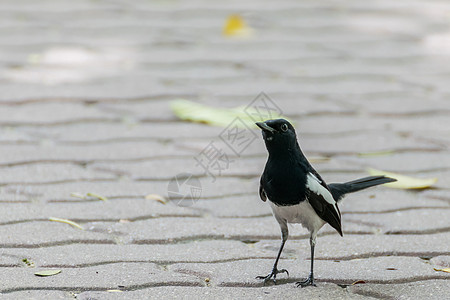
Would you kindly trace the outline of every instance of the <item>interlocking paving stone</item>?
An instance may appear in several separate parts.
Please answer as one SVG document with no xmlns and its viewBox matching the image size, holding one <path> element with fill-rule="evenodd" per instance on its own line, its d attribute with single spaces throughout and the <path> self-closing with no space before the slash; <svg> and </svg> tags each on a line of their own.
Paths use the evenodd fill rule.
<svg viewBox="0 0 450 300">
<path fill-rule="evenodd" d="M 0 294 L 2 299 L 24 299 L 37 300 L 46 298 L 49 299 L 73 299 L 75 293 L 63 291 L 45 290 L 35 290 L 31 289 L 29 290 L 24 290 L 8 293 L 4 293 Z"/>
<path fill-rule="evenodd" d="M 92 169 L 88 170 L 78 165 L 68 163 L 56 164 L 48 164 L 44 163 L 37 165 L 21 165 L 8 168 L 0 168 L 0 177 L 5 179 L 4 184 L 18 184 L 55 182 L 74 181 L 85 181 L 101 179 L 106 180 L 117 177 L 112 174 L 104 173 L 97 173 Z"/>
<path fill-rule="evenodd" d="M 184 139 L 202 139 L 206 141 L 212 138 L 216 138 L 222 129 L 218 127 L 207 126 L 200 124 L 190 124 L 190 126 L 179 126 L 179 123 L 160 123 L 156 128 L 155 124 L 139 122 L 139 119 L 134 119 L 132 115 L 128 119 L 125 115 L 120 123 L 116 123 L 96 122 L 94 127 L 90 123 L 85 124 L 81 123 L 58 126 L 40 127 L 33 127 L 21 126 L 14 129 L 15 132 L 32 137 L 36 135 L 40 135 L 44 138 L 51 139 L 55 141 L 85 145 L 93 143 L 105 143 L 112 142 L 116 140 L 132 140 L 139 141 L 153 139 L 169 140 Z M 127 113 L 126 107 L 122 113 Z M 168 106 L 165 101 L 164 105 Z"/>
<path fill-rule="evenodd" d="M 436 272 L 431 266 L 419 258 L 413 257 L 375 257 L 377 258 L 360 259 L 345 261 L 318 261 L 315 264 L 315 275 L 318 282 L 322 281 L 343 284 L 350 284 L 358 280 L 362 280 L 372 283 L 399 283 L 411 281 L 419 281 L 419 278 L 436 279 L 444 279 L 448 278 L 448 274 Z M 255 279 L 255 276 L 269 274 L 273 265 L 273 261 L 253 259 L 254 260 L 246 260 L 214 264 L 200 264 L 196 263 L 188 264 L 174 264 L 168 268 L 173 272 L 179 272 L 183 274 L 201 274 L 201 276 L 209 278 L 212 285 L 223 286 L 262 286 L 261 280 Z M 309 274 L 309 261 L 287 259 L 280 262 L 279 267 L 287 269 L 290 273 L 290 277 L 286 281 L 286 276 L 280 275 L 279 283 L 293 282 L 301 280 Z"/>
<path fill-rule="evenodd" d="M 360 215 L 362 219 L 366 215 L 371 213 L 378 214 L 400 211 L 417 210 L 425 208 L 440 210 L 450 210 L 450 205 L 441 200 L 424 197 L 414 194 L 414 192 L 406 193 L 404 191 L 385 188 L 374 188 L 374 189 L 348 195 L 341 201 L 339 206 L 342 214 L 347 215 Z M 197 209 L 206 210 L 212 215 L 222 217 L 253 217 L 272 213 L 269 204 L 260 200 L 259 195 L 249 194 L 249 195 L 230 197 L 225 197 L 217 199 L 202 199 L 195 203 L 192 207 Z"/>
<path fill-rule="evenodd" d="M 448 268 L 450 267 L 450 255 L 446 255 L 445 257 L 444 255 L 442 256 L 435 257 L 431 259 L 431 263 L 439 267 Z"/>
<path fill-rule="evenodd" d="M 35 248 L 47 245 L 51 245 L 75 243 L 97 243 L 101 244 L 108 243 L 114 243 L 113 237 L 107 234 L 78 229 L 67 224 L 47 220 L 43 221 L 26 223 L 11 224 L 0 226 L 0 232 L 2 239 L 0 247 L 5 248 Z"/>
<path fill-rule="evenodd" d="M 69 219 L 77 222 L 100 221 L 112 222 L 122 220 L 129 221 L 162 217 L 173 217 L 177 216 L 182 217 L 186 216 L 193 217 L 200 216 L 201 212 L 198 210 L 177 206 L 173 203 L 163 204 L 155 200 L 138 199 L 126 199 L 102 201 L 96 198 L 89 197 L 92 201 L 62 203 L 34 203 L 29 204 L 19 203 L 12 203 L 8 204 L 8 210 L 4 210 L 0 212 L 0 224 L 16 223 L 21 222 L 32 222 L 35 220 L 45 220 L 51 217 L 55 217 Z M 71 199 L 79 199 L 74 197 Z"/>
<path fill-rule="evenodd" d="M 448 298 L 448 280 L 442 279 L 440 280 L 429 280 L 417 282 L 412 282 L 397 284 L 359 284 L 348 288 L 349 292 L 369 297 L 391 299 L 402 299 L 423 298 L 436 300 Z"/>
<path fill-rule="evenodd" d="M 6 145 L 1 147 L 0 152 L 1 156 L 0 163 L 2 165 L 21 164 L 29 162 L 62 161 L 72 161 L 81 163 L 98 160 L 128 160 L 171 155 L 192 155 L 194 152 L 180 148 L 174 145 L 163 148 L 161 142 L 149 141 L 136 143 L 137 142 L 122 143 L 116 142 L 115 144 L 101 145 L 84 145 L 80 146 L 70 145 L 55 145 L 51 142 L 40 145 Z"/>
<path fill-rule="evenodd" d="M 448 66 L 449 43 L 448 4 L 441 1 L 407 0 L 401 3 L 384 0 L 339 2 L 286 0 L 281 2 L 231 1 L 218 3 L 201 0 L 173 4 L 136 0 L 131 6 L 126 2 L 27 0 L 18 4 L 9 0 L 0 2 L 0 125 L 0 230 L 2 299 L 78 298 L 83 299 L 202 298 L 328 298 L 445 299 L 449 274 L 432 269 L 448 266 L 449 225 L 449 178 L 448 151 L 450 144 Z M 182 98 L 216 107 L 246 106 L 263 90 L 295 124 L 301 147 L 327 182 L 339 182 L 367 176 L 366 167 L 403 173 L 416 177 L 437 177 L 439 181 L 432 189 L 417 191 L 396 190 L 380 187 L 348 196 L 342 204 L 344 235 L 343 239 L 328 225 L 321 230 L 316 247 L 318 288 L 297 289 L 293 283 L 309 273 L 308 232 L 295 224 L 279 265 L 290 269 L 292 278 L 281 275 L 279 285 L 263 287 L 253 276 L 269 273 L 280 243 L 279 227 L 266 204 L 258 199 L 258 183 L 267 155 L 259 130 L 253 130 L 257 139 L 238 157 L 218 138 L 223 128 L 179 121 L 170 108 L 169 101 Z M 165 205 L 144 197 L 151 193 L 167 197 L 169 180 L 183 171 L 196 175 L 202 184 L 202 198 L 190 207 L 177 207 L 177 199 Z M 212 141 L 235 160 L 215 180 L 206 174 L 194 159 Z M 254 32 L 247 38 L 223 37 L 224 22 L 230 14 L 241 14 Z M 33 272 L 52 265 L 62 267 L 62 274 L 38 279 Z M 84 232 L 66 224 L 50 222 L 47 217 L 69 218 L 83 225 Z M 107 202 L 70 196 L 90 192 L 110 198 Z M 29 258 L 35 267 L 30 269 L 22 258 Z M 362 279 L 368 283 L 345 286 Z"/>
<path fill-rule="evenodd" d="M 415 153 L 411 152 L 409 153 L 395 153 L 371 157 L 349 157 L 342 159 L 348 163 L 364 166 L 375 166 L 380 169 L 393 172 L 402 173 L 417 173 L 416 177 L 422 177 L 426 178 L 436 176 L 433 174 L 439 170 L 450 170 L 450 156 L 448 152 L 428 152 L 424 153 L 417 152 Z M 411 161 L 415 161 L 412 165 Z"/>
<path fill-rule="evenodd" d="M 369 213 L 373 212 L 378 213 L 390 212 L 406 210 L 416 210 L 424 208 L 437 209 L 450 209 L 450 206 L 438 200 L 428 198 L 419 193 L 412 192 L 406 192 L 402 190 L 385 188 L 374 188 L 374 189 L 363 191 L 359 193 L 351 194 L 344 198 L 340 205 L 341 212 L 345 214 L 360 213 Z"/>
<path fill-rule="evenodd" d="M 64 123 L 71 123 L 76 121 L 80 122 L 95 119 L 102 120 L 106 122 L 110 120 L 114 120 L 115 116 L 109 112 L 104 110 L 98 110 L 96 107 L 84 105 L 79 103 L 36 103 L 23 106 L 12 106 L 7 109 L 9 110 L 2 110 L 0 114 L 1 123 L 10 126 L 16 124 L 41 124 Z"/>
<path fill-rule="evenodd" d="M 83 268 L 64 268 L 60 274 L 49 277 L 38 277 L 33 274 L 44 269 L 40 268 L 3 268 L 4 276 L 1 292 L 11 292 L 17 290 L 16 284 L 19 280 L 23 284 L 21 290 L 31 289 L 38 290 L 48 289 L 73 290 L 83 291 L 84 290 L 100 290 L 119 289 L 123 287 L 130 289 L 141 287 L 168 285 L 185 285 L 200 286 L 203 284 L 196 276 L 167 271 L 157 265 L 150 263 L 119 263 L 111 265 L 95 266 Z"/>
<path fill-rule="evenodd" d="M 98 292 L 92 291 L 80 293 L 76 298 L 85 300 L 94 298 L 97 299 L 140 299 L 147 298 L 170 299 L 176 298 L 179 299 L 194 299 L 198 298 L 207 299 L 235 299 L 239 298 L 252 299 L 271 299 L 275 298 L 286 299 L 296 299 L 300 298 L 311 299 L 367 299 L 365 296 L 349 293 L 344 289 L 332 284 L 323 283 L 316 289 L 301 289 L 294 286 L 279 285 L 281 286 L 259 287 L 255 288 L 249 287 L 173 287 L 158 287 L 128 292 Z"/>
<path fill-rule="evenodd" d="M 220 219 L 204 217 L 206 218 L 164 218 L 152 219 L 127 223 L 88 223 L 84 226 L 90 231 L 127 233 L 123 235 L 124 242 L 131 242 L 139 244 L 170 243 L 176 241 L 190 240 L 206 238 L 207 239 L 237 239 L 241 240 L 252 239 L 280 239 L 280 230 L 278 225 L 272 216 L 267 217 L 255 218 L 224 218 Z M 380 228 L 369 225 L 355 222 L 346 224 L 344 231 L 355 233 L 370 233 L 378 231 Z M 291 235 L 292 237 L 305 238 L 309 236 L 306 231 L 296 226 Z M 322 230 L 323 233 L 332 234 L 337 234 L 333 228 L 326 226 Z"/>
<path fill-rule="evenodd" d="M 360 259 L 373 257 L 400 256 L 410 256 L 428 258 L 444 254 L 449 253 L 448 244 L 450 237 L 450 232 L 441 233 L 426 235 L 384 235 L 380 234 L 366 235 L 345 235 L 341 237 L 335 235 L 321 236 L 317 238 L 316 253 L 316 258 L 322 260 L 337 260 Z M 283 252 L 288 257 L 309 259 L 309 241 L 306 239 L 301 241 L 291 240 L 288 241 Z M 272 251 L 272 256 L 276 257 L 280 242 L 262 240 L 254 244 L 255 249 L 262 248 L 266 250 Z M 439 256 L 432 259 L 438 264 L 445 260 L 447 256 Z"/>
<path fill-rule="evenodd" d="M 219 262 L 253 258 L 266 258 L 271 259 L 272 255 L 271 251 L 261 248 L 256 250 L 251 244 L 247 244 L 240 241 L 224 240 L 204 240 L 185 243 L 166 245 L 106 245 L 76 244 L 59 246 L 28 249 L 3 249 L 2 260 L 7 259 L 8 263 L 13 265 L 25 266 L 21 259 L 26 258 L 33 263 L 35 267 L 50 268 L 83 268 L 98 265 L 113 265 L 119 262 L 129 262 L 156 263 L 160 265 L 169 265 L 174 263 L 187 262 L 206 262 L 215 263 Z M 189 251 L 192 255 L 186 256 Z M 102 252 L 102 256 L 97 254 Z M 127 252 L 126 256 L 122 255 Z"/>
<path fill-rule="evenodd" d="M 398 211 L 384 214 L 350 215 L 346 215 L 344 220 L 348 222 L 353 222 L 365 224 L 370 224 L 370 225 L 380 229 L 384 233 L 396 234 L 405 232 L 406 233 L 413 233 L 438 232 L 442 230 L 448 231 L 450 228 L 450 221 L 448 217 L 449 209 L 440 209 L 440 210 L 424 208 L 420 210 Z"/>
<path fill-rule="evenodd" d="M 126 178 L 121 178 L 117 180 L 83 181 L 53 184 L 49 183 L 41 183 L 34 185 L 10 185 L 5 189 L 5 193 L 10 193 L 12 198 L 16 196 L 16 191 L 26 189 L 27 192 L 33 195 L 35 199 L 39 199 L 45 202 L 61 202 L 65 201 L 70 202 L 74 200 L 80 201 L 70 195 L 73 193 L 81 193 L 79 194 L 93 193 L 110 198 L 143 198 L 149 194 L 155 194 L 167 196 L 168 192 L 168 185 L 171 178 L 159 181 L 152 180 L 146 181 L 132 181 Z M 213 182 L 213 178 L 208 176 L 199 179 L 202 191 L 201 198 L 215 198 L 219 197 L 253 193 L 258 190 L 258 184 L 255 180 L 235 178 L 221 178 L 219 185 L 217 179 Z M 189 170 L 176 170 L 172 176 L 182 173 L 189 172 Z M 231 191 L 229 186 L 235 186 Z"/>
</svg>

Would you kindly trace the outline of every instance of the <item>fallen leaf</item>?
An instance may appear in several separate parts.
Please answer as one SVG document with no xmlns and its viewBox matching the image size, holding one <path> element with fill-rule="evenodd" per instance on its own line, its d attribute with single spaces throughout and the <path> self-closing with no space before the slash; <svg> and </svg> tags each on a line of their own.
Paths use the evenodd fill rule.
<svg viewBox="0 0 450 300">
<path fill-rule="evenodd" d="M 102 196 L 94 193 L 87 193 L 86 196 L 96 198 L 103 201 L 107 201 L 108 200 L 107 197 Z"/>
<path fill-rule="evenodd" d="M 208 124 L 216 126 L 227 127 L 232 123 L 240 128 L 257 128 L 254 122 L 264 121 L 263 115 L 255 109 L 250 107 L 221 108 L 217 108 L 186 100 L 181 99 L 170 102 L 170 105 L 172 110 L 177 117 L 183 120 L 188 121 Z M 273 119 L 280 118 L 288 119 L 274 112 L 272 116 Z M 237 122 L 234 121 L 238 118 Z"/>
<path fill-rule="evenodd" d="M 330 160 L 330 158 L 328 157 L 321 156 L 318 156 L 314 157 L 308 157 L 309 162 L 314 163 L 322 163 L 329 162 Z"/>
<path fill-rule="evenodd" d="M 403 189 L 424 189 L 430 187 L 437 182 L 438 178 L 430 178 L 426 179 L 410 177 L 396 173 L 388 172 L 370 168 L 366 170 L 369 174 L 374 176 L 381 175 L 385 175 L 385 176 L 397 179 L 397 181 L 395 182 L 384 184 L 387 186 L 392 188 Z"/>
<path fill-rule="evenodd" d="M 34 263 L 26 258 L 22 259 L 23 264 L 24 263 L 29 267 L 34 267 Z"/>
<path fill-rule="evenodd" d="M 350 285 L 362 284 L 364 284 L 367 283 L 363 280 L 359 280 L 354 282 Z"/>
<path fill-rule="evenodd" d="M 68 224 L 82 230 L 84 230 L 84 228 L 80 225 L 74 222 L 67 219 L 58 218 L 50 217 L 49 220 L 54 222 L 58 222 Z"/>
<path fill-rule="evenodd" d="M 150 194 L 145 197 L 146 200 L 153 200 L 159 202 L 163 204 L 167 204 L 167 200 L 164 197 L 157 194 Z"/>
<path fill-rule="evenodd" d="M 369 157 L 386 156 L 391 155 L 395 153 L 393 150 L 388 150 L 384 151 L 380 151 L 368 152 L 364 152 L 358 153 L 358 156 L 361 157 Z"/>
<path fill-rule="evenodd" d="M 70 196 L 73 197 L 74 197 L 82 199 L 86 199 L 87 198 L 83 195 L 78 193 L 71 193 Z"/>
<path fill-rule="evenodd" d="M 434 268 L 435 271 L 440 271 L 450 273 L 450 268 L 446 268 L 440 269 Z"/>
<path fill-rule="evenodd" d="M 243 18 L 239 15 L 230 15 L 227 19 L 223 30 L 223 34 L 226 36 L 231 37 L 247 37 L 251 35 L 252 34 L 252 30 L 246 23 Z"/>
<path fill-rule="evenodd" d="M 61 270 L 44 270 L 42 271 L 41 271 L 34 273 L 34 275 L 42 277 L 52 276 L 57 274 L 61 273 Z"/>
</svg>

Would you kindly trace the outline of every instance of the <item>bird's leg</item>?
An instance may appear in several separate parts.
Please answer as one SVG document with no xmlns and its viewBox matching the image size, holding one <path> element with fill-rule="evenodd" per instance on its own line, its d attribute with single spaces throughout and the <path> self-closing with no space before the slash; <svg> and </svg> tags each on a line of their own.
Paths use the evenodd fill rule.
<svg viewBox="0 0 450 300">
<path fill-rule="evenodd" d="M 297 282 L 296 281 L 297 287 L 304 287 L 309 285 L 313 286 L 317 286 L 316 285 L 314 282 L 313 268 L 314 262 L 314 250 L 316 241 L 316 237 L 315 236 L 311 236 L 310 238 L 311 256 L 311 268 L 309 276 L 305 281 Z"/>
<path fill-rule="evenodd" d="M 263 279 L 264 281 L 264 285 L 269 281 L 272 279 L 275 284 L 276 282 L 276 278 L 277 274 L 284 273 L 286 273 L 289 277 L 289 272 L 285 269 L 278 270 L 277 267 L 284 245 L 288 238 L 288 230 L 286 225 L 285 228 L 282 225 L 282 242 L 276 259 L 271 273 L 266 276 L 257 276 L 256 279 Z"/>
</svg>

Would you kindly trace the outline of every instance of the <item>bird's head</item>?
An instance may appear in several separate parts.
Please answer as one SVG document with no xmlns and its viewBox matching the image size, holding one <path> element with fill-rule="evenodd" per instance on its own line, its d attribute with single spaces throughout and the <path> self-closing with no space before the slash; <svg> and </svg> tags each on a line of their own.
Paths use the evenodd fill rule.
<svg viewBox="0 0 450 300">
<path fill-rule="evenodd" d="M 297 144 L 296 133 L 294 128 L 287 120 L 283 119 L 275 119 L 273 120 L 268 120 L 264 122 L 257 122 L 256 125 L 262 129 L 262 133 L 264 141 L 269 152 L 280 150 L 289 150 L 294 148 Z"/>
</svg>

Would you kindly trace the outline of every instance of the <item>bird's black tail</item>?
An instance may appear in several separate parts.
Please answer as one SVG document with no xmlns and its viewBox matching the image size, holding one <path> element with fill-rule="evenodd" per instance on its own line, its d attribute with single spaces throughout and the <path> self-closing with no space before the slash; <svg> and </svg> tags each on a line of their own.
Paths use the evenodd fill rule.
<svg viewBox="0 0 450 300">
<path fill-rule="evenodd" d="M 368 188 L 374 186 L 386 183 L 397 181 L 397 180 L 389 177 L 383 176 L 372 176 L 359 179 L 344 183 L 333 183 L 328 185 L 332 195 L 335 200 L 338 201 L 343 198 L 345 194 L 351 193 Z"/>
</svg>

